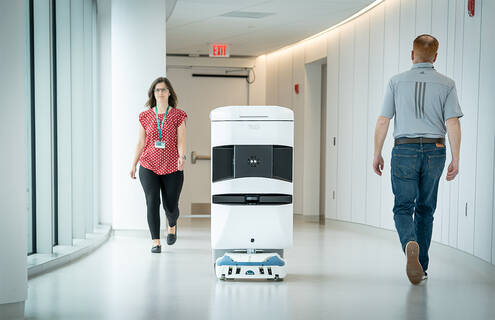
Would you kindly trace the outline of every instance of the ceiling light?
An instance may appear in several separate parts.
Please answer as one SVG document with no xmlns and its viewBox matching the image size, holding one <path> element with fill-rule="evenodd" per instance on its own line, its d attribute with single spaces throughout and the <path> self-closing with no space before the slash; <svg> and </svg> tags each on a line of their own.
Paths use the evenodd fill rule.
<svg viewBox="0 0 495 320">
<path fill-rule="evenodd" d="M 224 17 L 243 18 L 247 18 L 258 19 L 263 18 L 267 16 L 273 15 L 276 13 L 268 12 L 257 12 L 239 11 L 233 11 L 220 15 Z"/>
</svg>

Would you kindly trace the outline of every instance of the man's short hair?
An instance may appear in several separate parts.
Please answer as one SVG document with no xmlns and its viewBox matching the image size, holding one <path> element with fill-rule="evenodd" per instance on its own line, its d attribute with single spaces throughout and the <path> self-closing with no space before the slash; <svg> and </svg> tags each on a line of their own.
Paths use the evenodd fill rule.
<svg viewBox="0 0 495 320">
<path fill-rule="evenodd" d="M 438 40 L 434 37 L 430 35 L 426 34 L 422 34 L 415 39 L 413 43 L 413 50 L 416 58 L 421 61 L 432 61 L 434 57 L 438 50 L 439 44 Z"/>
</svg>

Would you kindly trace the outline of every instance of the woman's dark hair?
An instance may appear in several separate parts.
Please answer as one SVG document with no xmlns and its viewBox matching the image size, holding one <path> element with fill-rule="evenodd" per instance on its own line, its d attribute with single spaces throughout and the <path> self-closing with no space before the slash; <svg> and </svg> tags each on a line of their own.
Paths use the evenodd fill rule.
<svg viewBox="0 0 495 320">
<path fill-rule="evenodd" d="M 178 107 L 177 106 L 177 102 L 178 102 L 177 96 L 169 80 L 165 77 L 159 77 L 153 81 L 148 91 L 148 100 L 145 105 L 146 106 L 150 108 L 152 108 L 156 106 L 156 100 L 154 94 L 155 88 L 158 83 L 165 83 L 165 84 L 168 89 L 170 94 L 168 100 L 168 105 L 174 108 Z"/>
</svg>

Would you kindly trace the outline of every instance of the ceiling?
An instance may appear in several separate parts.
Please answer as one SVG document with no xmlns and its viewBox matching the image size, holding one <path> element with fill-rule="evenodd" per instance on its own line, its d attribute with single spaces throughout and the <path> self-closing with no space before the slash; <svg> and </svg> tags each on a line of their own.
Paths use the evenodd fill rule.
<svg viewBox="0 0 495 320">
<path fill-rule="evenodd" d="M 264 0 L 177 0 L 167 23 L 167 29 L 166 42 L 167 54 L 209 54 L 208 43 L 227 43 L 231 45 L 230 55 L 258 56 L 270 52 L 318 33 L 342 21 L 371 4 L 374 0 Z"/>
</svg>

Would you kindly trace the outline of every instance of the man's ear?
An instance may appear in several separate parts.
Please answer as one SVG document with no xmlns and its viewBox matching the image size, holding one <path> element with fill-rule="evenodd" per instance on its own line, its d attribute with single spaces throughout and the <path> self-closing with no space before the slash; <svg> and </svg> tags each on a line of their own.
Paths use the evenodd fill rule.
<svg viewBox="0 0 495 320">
<path fill-rule="evenodd" d="M 435 55 L 433 59 L 433 64 L 436 60 L 438 55 L 438 51 L 436 54 L 435 52 Z"/>
<path fill-rule="evenodd" d="M 412 50 L 411 53 L 411 60 L 414 61 L 414 50 Z"/>
</svg>

